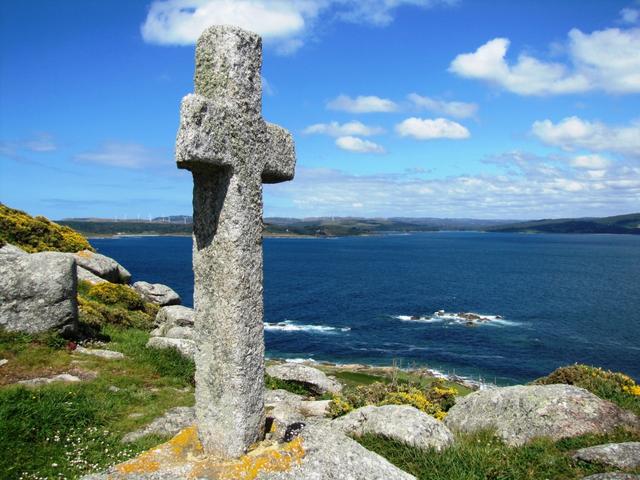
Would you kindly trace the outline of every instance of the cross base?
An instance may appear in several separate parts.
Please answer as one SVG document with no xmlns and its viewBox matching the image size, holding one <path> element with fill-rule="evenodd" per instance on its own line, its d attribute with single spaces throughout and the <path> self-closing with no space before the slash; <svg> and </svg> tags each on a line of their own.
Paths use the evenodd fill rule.
<svg viewBox="0 0 640 480">
<path fill-rule="evenodd" d="M 109 480 L 139 480 L 147 478 L 157 480 L 191 479 L 230 480 L 253 480 L 261 474 L 287 471 L 301 462 L 305 455 L 302 438 L 298 437 L 287 443 L 264 441 L 257 444 L 249 453 L 235 460 L 224 460 L 206 455 L 199 440 L 196 427 L 192 426 L 183 430 L 169 441 L 143 453 L 133 459 L 113 467 L 108 474 Z"/>
</svg>

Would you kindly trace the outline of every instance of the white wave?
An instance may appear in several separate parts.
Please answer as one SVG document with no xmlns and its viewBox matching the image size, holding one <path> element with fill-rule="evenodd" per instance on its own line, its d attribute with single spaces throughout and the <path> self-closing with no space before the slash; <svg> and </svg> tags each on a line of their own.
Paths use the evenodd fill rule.
<svg viewBox="0 0 640 480">
<path fill-rule="evenodd" d="M 287 358 L 286 357 L 285 362 L 290 363 L 308 363 L 306 362 L 314 363 L 318 363 L 312 358 Z"/>
<path fill-rule="evenodd" d="M 417 316 L 397 315 L 392 317 L 395 319 L 408 322 L 434 323 L 443 321 L 443 319 L 431 317 Z"/>
<path fill-rule="evenodd" d="M 288 320 L 282 322 L 274 323 L 265 322 L 264 326 L 265 330 L 270 331 L 299 332 L 308 332 L 329 334 L 338 332 L 347 332 L 352 329 L 349 327 L 336 327 L 321 325 L 315 325 L 295 324 Z"/>
</svg>

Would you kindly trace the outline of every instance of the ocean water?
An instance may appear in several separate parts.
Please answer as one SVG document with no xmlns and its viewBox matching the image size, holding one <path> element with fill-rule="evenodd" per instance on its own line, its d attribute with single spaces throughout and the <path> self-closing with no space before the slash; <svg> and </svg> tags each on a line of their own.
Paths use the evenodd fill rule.
<svg viewBox="0 0 640 480">
<path fill-rule="evenodd" d="M 607 235 L 499 234 L 459 232 L 443 232 L 325 239 L 305 238 L 265 238 L 265 337 L 267 354 L 273 357 L 387 365 L 395 361 L 404 366 L 422 366 L 502 384 L 533 380 L 562 365 L 579 362 L 623 371 L 640 380 L 640 236 Z M 181 296 L 185 305 L 192 306 L 191 238 L 185 237 L 126 237 L 90 240 L 99 251 L 118 260 L 132 272 L 133 279 L 170 284 Z M 490 319 L 471 326 L 457 316 L 458 312 L 473 312 Z"/>
</svg>

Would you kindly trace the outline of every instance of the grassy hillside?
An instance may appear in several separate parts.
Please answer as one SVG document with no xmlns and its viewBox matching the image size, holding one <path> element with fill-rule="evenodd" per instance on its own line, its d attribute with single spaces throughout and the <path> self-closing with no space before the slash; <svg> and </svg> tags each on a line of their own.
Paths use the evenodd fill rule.
<svg viewBox="0 0 640 480">
<path fill-rule="evenodd" d="M 490 228 L 487 231 L 498 232 L 550 233 L 596 233 L 619 234 L 640 234 L 640 213 L 598 218 L 566 219 L 546 219 L 534 221 L 516 223 Z"/>
<path fill-rule="evenodd" d="M 41 216 L 33 217 L 22 211 L 10 208 L 0 203 L 0 246 L 9 243 L 17 246 L 30 253 L 44 251 L 76 252 L 82 250 L 93 250 L 87 240 L 80 234 L 67 226 L 57 224 Z"/>
</svg>

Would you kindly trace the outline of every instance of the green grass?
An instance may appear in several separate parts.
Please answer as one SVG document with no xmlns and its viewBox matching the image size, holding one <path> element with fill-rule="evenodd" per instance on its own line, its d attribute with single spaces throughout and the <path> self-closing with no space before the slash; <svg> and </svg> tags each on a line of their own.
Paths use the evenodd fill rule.
<svg viewBox="0 0 640 480">
<path fill-rule="evenodd" d="M 194 364 L 174 350 L 146 349 L 148 334 L 144 331 L 107 326 L 104 331 L 113 339 L 107 348 L 123 352 L 127 358 L 120 360 L 109 360 L 75 354 L 29 336 L 6 334 L 0 335 L 0 356 L 11 359 L 9 363 L 3 366 L 2 375 L 14 375 L 18 378 L 45 376 L 63 371 L 75 373 L 74 369 L 98 374 L 94 380 L 71 384 L 55 384 L 34 388 L 11 385 L 0 387 L 0 470 L 2 480 L 46 478 L 77 478 L 88 472 L 100 471 L 109 465 L 123 461 L 165 439 L 157 437 L 146 437 L 132 444 L 121 444 L 120 439 L 126 433 L 139 428 L 172 407 L 192 405 Z"/>
<path fill-rule="evenodd" d="M 414 448 L 392 440 L 377 436 L 367 435 L 357 439 L 363 446 L 381 455 L 400 468 L 414 475 L 420 480 L 544 480 L 579 479 L 588 475 L 613 470 L 602 466 L 573 461 L 571 455 L 575 449 L 609 442 L 636 441 L 640 440 L 640 435 L 622 431 L 618 431 L 608 435 L 592 435 L 556 442 L 544 439 L 536 440 L 522 447 L 512 448 L 507 446 L 490 432 L 457 436 L 455 444 L 443 452 Z M 637 469 L 631 473 L 640 473 L 640 469 Z"/>
</svg>

